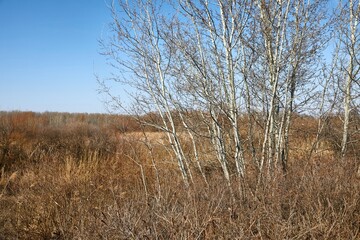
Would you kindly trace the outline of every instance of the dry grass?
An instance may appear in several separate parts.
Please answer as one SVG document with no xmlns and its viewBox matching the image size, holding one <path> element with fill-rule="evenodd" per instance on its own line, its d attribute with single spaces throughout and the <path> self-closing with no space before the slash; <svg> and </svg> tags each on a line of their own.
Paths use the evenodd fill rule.
<svg viewBox="0 0 360 240">
<path fill-rule="evenodd" d="M 195 184 L 189 189 L 184 189 L 181 178 L 175 165 L 167 163 L 171 156 L 159 146 L 155 144 L 151 154 L 148 147 L 141 141 L 141 134 L 130 134 L 120 137 L 105 131 L 100 131 L 82 126 L 68 128 L 37 130 L 27 134 L 15 129 L 9 140 L 11 143 L 5 159 L 13 162 L 4 168 L 0 181 L 0 239 L 360 239 L 360 179 L 356 178 L 356 155 L 350 157 L 344 162 L 339 161 L 334 152 L 316 155 L 309 161 L 298 152 L 293 156 L 286 177 L 281 173 L 276 174 L 274 180 L 255 190 L 256 176 L 249 175 L 244 181 L 244 196 L 235 195 L 235 202 L 231 197 L 219 170 L 214 167 L 208 173 L 209 187 L 205 186 L 200 176 L 195 175 Z M 298 134 L 294 141 L 306 149 L 305 137 Z M 160 179 L 156 182 L 156 173 L 151 159 L 156 161 Z M 157 133 L 151 133 L 150 138 L 156 141 Z M 238 188 L 235 180 L 233 188 Z"/>
</svg>

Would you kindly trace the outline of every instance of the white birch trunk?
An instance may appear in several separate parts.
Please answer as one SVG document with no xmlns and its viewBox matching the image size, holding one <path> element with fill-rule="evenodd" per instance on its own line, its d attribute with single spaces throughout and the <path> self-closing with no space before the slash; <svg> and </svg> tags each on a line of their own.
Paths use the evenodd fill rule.
<svg viewBox="0 0 360 240">
<path fill-rule="evenodd" d="M 349 55 L 349 60 L 348 67 L 346 71 L 346 78 L 344 95 L 344 113 L 343 134 L 341 146 L 341 155 L 343 159 L 345 157 L 348 143 L 349 130 L 350 118 L 351 106 L 350 106 L 352 98 L 352 85 L 357 74 L 360 70 L 356 70 L 356 64 L 359 65 L 356 58 L 356 52 L 357 37 L 356 39 L 358 28 L 358 23 L 360 11 L 360 2 L 357 2 L 358 6 L 354 6 L 355 0 L 349 0 L 349 21 L 350 39 L 350 43 L 345 46 Z"/>
</svg>

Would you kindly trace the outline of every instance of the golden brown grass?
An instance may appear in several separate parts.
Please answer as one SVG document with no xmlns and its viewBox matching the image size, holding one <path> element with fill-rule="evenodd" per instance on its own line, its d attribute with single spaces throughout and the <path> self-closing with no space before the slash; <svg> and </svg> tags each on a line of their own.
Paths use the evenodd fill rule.
<svg viewBox="0 0 360 240">
<path fill-rule="evenodd" d="M 255 194 L 256 176 L 249 175 L 244 181 L 244 196 L 235 195 L 235 202 L 231 198 L 220 170 L 209 163 L 207 174 L 209 186 L 205 185 L 200 176 L 195 175 L 195 184 L 189 189 L 185 189 L 175 163 L 169 163 L 170 155 L 160 145 L 155 144 L 151 150 L 140 140 L 144 140 L 141 133 L 123 135 L 97 128 L 93 125 L 77 124 L 56 127 L 50 126 L 25 132 L 24 128 L 18 129 L 15 123 L 11 134 L 8 138 L 7 153 L 1 159 L 4 166 L 0 182 L 0 239 L 360 239 L 360 179 L 356 178 L 357 156 L 352 154 L 346 161 L 339 161 L 333 149 L 326 154 L 316 154 L 309 161 L 299 150 L 292 156 L 287 174 L 277 173 L 273 180 L 257 189 Z M 306 132 L 302 136 L 299 131 L 293 140 L 302 150 L 307 148 Z M 156 180 L 156 173 L 151 159 L 156 161 L 159 173 L 159 181 Z M 151 139 L 156 140 L 159 134 L 152 132 Z M 3 154 L 5 142 L 1 143 Z"/>
</svg>

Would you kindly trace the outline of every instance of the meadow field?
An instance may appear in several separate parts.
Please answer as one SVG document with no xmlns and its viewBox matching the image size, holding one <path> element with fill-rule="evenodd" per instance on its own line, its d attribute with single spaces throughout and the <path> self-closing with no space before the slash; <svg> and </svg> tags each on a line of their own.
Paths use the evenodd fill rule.
<svg viewBox="0 0 360 240">
<path fill-rule="evenodd" d="M 360 144 L 355 140 L 349 145 L 347 157 L 343 160 L 339 157 L 342 129 L 336 115 L 326 123 L 316 151 L 311 151 L 317 131 L 318 119 L 310 116 L 295 116 L 290 134 L 291 138 L 288 168 L 286 172 L 276 171 L 270 181 L 265 184 L 259 184 L 255 168 L 248 162 L 248 173 L 242 182 L 241 194 L 237 191 L 231 193 L 225 182 L 214 152 L 205 140 L 200 146 L 201 163 L 206 179 L 197 170 L 195 162 L 190 162 L 193 170 L 192 184 L 188 187 L 184 186 L 179 170 L 165 135 L 150 128 L 144 128 L 130 116 L 97 114 L 41 113 L 25 112 L 0 112 L 0 239 L 360 239 L 360 177 L 357 173 L 360 153 Z M 192 155 L 191 143 L 185 148 L 184 155 Z M 230 165 L 230 175 L 235 178 L 235 166 Z M 181 141 L 186 147 L 188 139 L 180 134 Z M 238 188 L 236 181 L 232 181 L 234 190 Z"/>
</svg>

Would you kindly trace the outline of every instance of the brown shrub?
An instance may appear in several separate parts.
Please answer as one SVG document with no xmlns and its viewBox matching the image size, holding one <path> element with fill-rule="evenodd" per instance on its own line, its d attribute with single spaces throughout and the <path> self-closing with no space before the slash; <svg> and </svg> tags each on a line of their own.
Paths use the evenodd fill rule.
<svg viewBox="0 0 360 240">
<path fill-rule="evenodd" d="M 8 169 L 3 169 L 0 182 L 0 239 L 201 239 L 359 239 L 360 219 L 360 180 L 356 178 L 356 155 L 350 155 L 348 159 L 341 161 L 331 154 L 317 154 L 309 160 L 299 152 L 292 156 L 287 174 L 275 173 L 272 179 L 261 185 L 257 184 L 256 170 L 251 171 L 242 183 L 240 193 L 236 179 L 232 181 L 233 197 L 222 176 L 221 170 L 208 164 L 211 169 L 207 172 L 209 187 L 204 183 L 199 174 L 194 174 L 194 183 L 189 189 L 185 189 L 176 165 L 170 160 L 172 155 L 159 144 L 155 144 L 150 147 L 145 144 L 143 136 L 138 133 L 121 134 L 93 125 L 72 122 L 59 128 L 52 126 L 45 127 L 15 135 L 8 138 L 15 150 L 23 154 Z M 302 141 L 302 135 L 298 134 L 295 142 L 306 146 Z M 191 154 L 191 147 L 187 145 L 186 154 Z M 304 133 L 303 141 L 312 133 Z M 208 151 L 204 143 L 201 150 Z M 12 131 L 18 131 L 15 123 Z M 156 180 L 156 171 L 160 173 Z M 155 160 L 157 169 L 153 168 Z"/>
</svg>

